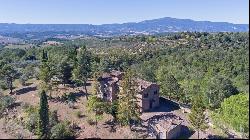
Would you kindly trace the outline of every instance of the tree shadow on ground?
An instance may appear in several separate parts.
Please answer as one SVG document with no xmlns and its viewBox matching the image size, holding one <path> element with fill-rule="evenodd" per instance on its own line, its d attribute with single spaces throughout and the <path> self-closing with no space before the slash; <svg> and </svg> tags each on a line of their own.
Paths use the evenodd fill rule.
<svg viewBox="0 0 250 140">
<path fill-rule="evenodd" d="M 80 113 L 79 118 L 86 118 L 87 116 L 83 114 L 81 114 Z"/>
<path fill-rule="evenodd" d="M 207 137 L 209 139 L 227 139 L 229 138 L 225 137 L 222 136 L 209 134 Z"/>
<path fill-rule="evenodd" d="M 70 94 L 75 97 L 77 98 L 89 96 L 91 94 L 87 93 L 83 92 L 84 91 L 81 91 L 77 92 L 71 92 Z"/>
<path fill-rule="evenodd" d="M 87 81 L 86 86 L 91 86 L 91 84 L 92 83 L 88 82 Z"/>
<path fill-rule="evenodd" d="M 196 131 L 192 130 L 186 126 L 184 125 L 180 125 L 181 127 L 181 136 L 180 134 L 179 139 L 187 139 L 191 137 L 195 132 Z"/>
<path fill-rule="evenodd" d="M 12 109 L 16 107 L 21 106 L 21 102 L 14 102 L 16 103 L 11 104 L 8 108 Z"/>
<path fill-rule="evenodd" d="M 49 100 L 52 102 L 62 102 L 60 103 L 67 102 L 77 102 L 75 101 L 79 100 L 80 97 L 85 97 L 91 95 L 82 91 L 79 92 L 70 92 L 70 93 L 65 95 L 65 94 L 61 96 L 54 97 L 50 97 Z"/>
<path fill-rule="evenodd" d="M 137 133 L 138 133 L 138 138 L 146 138 L 148 135 L 148 126 L 144 125 L 140 125 L 136 126 L 132 126 L 131 128 L 131 131 L 133 131 Z"/>
<path fill-rule="evenodd" d="M 172 101 L 164 98 L 162 97 L 160 97 L 159 100 L 159 107 L 151 110 L 149 111 L 146 112 L 169 112 L 180 109 L 179 104 Z"/>
<path fill-rule="evenodd" d="M 116 122 L 113 120 L 109 120 L 104 123 L 105 127 L 103 128 L 110 128 L 110 130 L 108 130 L 112 133 L 115 133 L 117 128 L 116 126 L 117 126 Z"/>
<path fill-rule="evenodd" d="M 149 123 L 153 122 L 157 122 L 163 119 L 165 120 L 167 118 L 174 118 L 177 116 L 172 113 L 164 113 L 166 114 L 154 115 L 154 116 L 149 118 L 145 120 L 142 121 L 145 122 L 149 122 Z"/>
<path fill-rule="evenodd" d="M 18 95 L 24 94 L 30 92 L 30 91 L 34 91 L 38 89 L 37 88 L 36 86 L 34 87 L 25 87 L 15 91 L 15 94 Z"/>
</svg>

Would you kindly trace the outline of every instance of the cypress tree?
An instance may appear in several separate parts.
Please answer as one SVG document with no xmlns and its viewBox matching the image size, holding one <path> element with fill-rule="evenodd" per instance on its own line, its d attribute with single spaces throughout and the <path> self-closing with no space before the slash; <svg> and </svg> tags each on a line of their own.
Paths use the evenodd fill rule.
<svg viewBox="0 0 250 140">
<path fill-rule="evenodd" d="M 48 133 L 49 135 L 49 108 L 47 98 L 47 96 L 44 90 L 41 92 L 40 99 L 40 103 L 38 113 L 39 113 L 38 128 L 37 126 L 38 135 L 40 139 L 44 139 L 49 138 Z"/>
<path fill-rule="evenodd" d="M 97 136 L 97 127 L 98 121 L 102 119 L 103 117 L 103 113 L 105 110 L 104 105 L 105 105 L 102 99 L 98 97 L 99 91 L 99 83 L 97 79 L 98 75 L 97 72 L 94 77 L 93 90 L 93 94 L 92 94 L 87 102 L 87 109 L 88 111 L 92 111 L 95 113 L 95 117 L 96 133 Z"/>
<path fill-rule="evenodd" d="M 140 109 L 138 103 L 137 105 L 138 99 L 137 97 L 138 91 L 136 90 L 138 86 L 134 78 L 135 77 L 134 73 L 130 70 L 128 70 L 125 75 L 123 80 L 122 80 L 120 92 L 118 96 L 119 96 L 118 103 L 118 113 L 117 118 L 119 122 L 123 125 L 129 125 L 131 120 L 139 120 L 140 118 Z"/>
<path fill-rule="evenodd" d="M 48 58 L 47 51 L 46 53 L 43 49 L 42 58 L 42 62 L 47 62 Z"/>
<path fill-rule="evenodd" d="M 199 133 L 200 131 L 204 131 L 208 126 L 206 124 L 205 120 L 205 116 L 204 112 L 205 110 L 205 106 L 203 102 L 202 97 L 199 95 L 198 95 L 193 99 L 192 104 L 191 113 L 189 115 L 189 120 L 190 122 L 197 131 L 198 133 L 198 140 L 199 138 Z"/>
</svg>

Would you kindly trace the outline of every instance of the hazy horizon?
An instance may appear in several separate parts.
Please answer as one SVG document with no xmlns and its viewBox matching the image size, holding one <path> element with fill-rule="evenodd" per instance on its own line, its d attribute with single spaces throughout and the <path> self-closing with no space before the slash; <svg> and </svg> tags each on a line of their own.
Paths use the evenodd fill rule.
<svg viewBox="0 0 250 140">
<path fill-rule="evenodd" d="M 35 0 L 0 0 L 1 3 L 0 8 L 0 23 L 32 24 L 91 24 L 95 25 L 134 22 L 169 17 L 181 19 L 191 19 L 197 21 L 226 22 L 237 24 L 249 24 L 249 0 L 175 0 L 104 0 L 76 0 L 72 1 L 66 0 L 41 0 L 43 1 Z"/>
<path fill-rule="evenodd" d="M 66 24 L 64 23 L 41 23 L 43 24 L 39 23 L 1 23 L 4 24 L 35 24 L 33 25 L 39 24 L 37 25 L 42 24 L 40 25 L 45 24 L 52 24 L 50 25 L 56 24 L 54 25 L 59 24 L 60 26 L 60 24 L 64 25 L 68 25 L 68 24 L 71 25 L 69 24 L 76 25 L 98 25 L 113 24 L 124 24 L 122 23 L 109 23 L 97 24 L 93 24 L 89 23 L 91 24 L 83 23 L 66 23 Z M 143 20 L 135 22 L 133 21 L 123 22 L 126 23 L 137 23 L 149 20 L 156 20 L 154 19 L 145 19 Z M 216 22 L 226 22 L 224 21 L 213 21 L 203 20 L 199 20 L 187 19 L 190 20 L 197 21 L 201 21 Z M 162 18 L 158 18 L 156 19 L 167 18 L 182 19 L 184 18 L 167 17 L 160 17 Z M 237 23 L 227 22 L 225 23 L 240 24 L 250 24 L 248 23 Z"/>
</svg>

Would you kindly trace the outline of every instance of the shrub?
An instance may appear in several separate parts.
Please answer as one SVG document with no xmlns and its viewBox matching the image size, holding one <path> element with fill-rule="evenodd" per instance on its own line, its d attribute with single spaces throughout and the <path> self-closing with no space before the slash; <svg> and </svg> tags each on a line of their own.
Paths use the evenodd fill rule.
<svg viewBox="0 0 250 140">
<path fill-rule="evenodd" d="M 9 107 L 14 104 L 15 100 L 13 97 L 9 96 L 2 96 L 0 99 L 0 111 L 1 113 L 4 109 Z"/>
<path fill-rule="evenodd" d="M 51 137 L 49 138 L 54 139 L 70 139 L 74 138 L 74 132 L 70 127 L 69 123 L 67 122 L 61 122 L 57 124 L 51 128 Z"/>
<path fill-rule="evenodd" d="M 24 139 L 24 136 L 20 133 L 16 133 L 15 137 L 18 139 Z"/>
<path fill-rule="evenodd" d="M 62 97 L 61 95 L 61 99 L 64 103 L 67 99 L 67 94 L 65 93 L 63 93 Z"/>
<path fill-rule="evenodd" d="M 76 95 L 75 97 L 71 91 L 69 94 L 64 93 L 61 98 L 62 101 L 65 102 L 76 102 Z"/>
<path fill-rule="evenodd" d="M 22 75 L 19 79 L 20 82 L 22 86 L 25 86 L 26 84 L 26 80 L 27 82 L 28 78 L 26 75 Z"/>
<path fill-rule="evenodd" d="M 37 107 L 31 105 L 27 105 L 26 109 L 23 111 L 29 115 L 32 114 L 37 113 L 38 109 Z"/>
<path fill-rule="evenodd" d="M 49 118 L 50 127 L 52 127 L 59 123 L 57 112 L 57 110 L 55 110 L 51 112 L 50 111 Z"/>
<path fill-rule="evenodd" d="M 7 90 L 8 88 L 6 84 L 1 82 L 0 83 L 0 88 L 4 90 Z"/>
<path fill-rule="evenodd" d="M 69 93 L 67 97 L 67 100 L 72 102 L 76 102 L 76 96 L 73 95 L 73 93 Z"/>
<path fill-rule="evenodd" d="M 38 109 L 38 108 L 31 105 L 26 104 L 25 106 L 27 106 L 22 108 L 25 108 L 24 112 L 28 114 L 27 115 L 24 122 L 26 128 L 30 131 L 36 134 L 37 133 L 36 131 L 39 118 Z M 57 110 L 53 110 L 55 111 L 49 112 L 49 126 L 52 127 L 59 123 L 57 112 Z"/>
<path fill-rule="evenodd" d="M 95 125 L 97 123 L 92 119 L 88 119 L 87 121 L 89 125 Z"/>
<path fill-rule="evenodd" d="M 78 111 L 75 113 L 78 118 L 81 118 L 82 116 L 82 112 L 80 111 Z"/>
<path fill-rule="evenodd" d="M 74 86 L 77 87 L 79 87 L 83 85 L 83 83 L 79 80 L 75 80 L 74 82 Z"/>
<path fill-rule="evenodd" d="M 38 120 L 39 118 L 38 113 L 32 113 L 34 114 L 30 114 L 27 119 L 25 123 L 25 127 L 30 131 L 34 133 L 35 133 L 35 131 L 37 127 Z"/>
<path fill-rule="evenodd" d="M 68 102 L 69 109 L 70 108 L 75 109 L 74 103 L 70 101 L 71 102 Z"/>
<path fill-rule="evenodd" d="M 34 133 L 37 132 L 34 130 L 36 130 L 39 118 L 38 111 L 37 107 L 32 106 L 32 105 L 25 104 L 23 105 L 24 111 L 27 115 L 25 119 L 25 122 L 24 123 L 26 128 L 30 131 Z"/>
<path fill-rule="evenodd" d="M 24 109 L 24 110 L 28 109 L 30 105 L 27 103 L 25 102 L 21 104 L 22 109 Z"/>
</svg>

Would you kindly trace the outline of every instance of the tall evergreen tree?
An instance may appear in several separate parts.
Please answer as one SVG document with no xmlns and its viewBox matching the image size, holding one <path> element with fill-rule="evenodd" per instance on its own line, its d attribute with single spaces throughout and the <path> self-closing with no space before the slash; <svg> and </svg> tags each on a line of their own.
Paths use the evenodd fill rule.
<svg viewBox="0 0 250 140">
<path fill-rule="evenodd" d="M 48 58 L 47 51 L 46 53 L 43 49 L 42 56 L 42 62 L 47 62 Z"/>
<path fill-rule="evenodd" d="M 93 88 L 93 94 L 92 94 L 87 102 L 87 107 L 88 111 L 93 111 L 95 113 L 96 129 L 96 134 L 97 132 L 97 128 L 98 120 L 101 120 L 103 116 L 104 108 L 105 110 L 104 105 L 104 103 L 101 98 L 98 97 L 99 91 L 99 82 L 97 80 L 97 76 L 95 73 Z"/>
<path fill-rule="evenodd" d="M 115 122 L 117 121 L 118 109 L 118 101 L 116 100 L 111 102 L 106 102 L 105 105 L 106 108 L 105 109 L 106 113 L 112 115 L 114 123 Z"/>
<path fill-rule="evenodd" d="M 88 99 L 87 82 L 88 79 L 91 75 L 91 59 L 90 52 L 87 51 L 86 46 L 82 46 L 84 47 L 81 47 L 78 54 L 77 55 L 77 60 L 75 68 L 73 71 L 74 75 L 74 79 L 80 80 L 83 83 L 86 95 L 87 100 Z"/>
<path fill-rule="evenodd" d="M 50 66 L 48 62 L 44 61 L 43 61 L 41 66 L 40 67 L 39 75 L 39 79 L 42 80 L 42 89 L 45 89 L 43 90 L 48 91 L 52 89 L 52 87 L 51 78 L 53 77 L 53 73 Z"/>
<path fill-rule="evenodd" d="M 174 99 L 178 101 L 181 99 L 179 98 L 185 98 L 181 96 L 184 95 L 181 93 L 182 91 L 180 87 L 180 85 L 176 79 L 173 75 L 169 73 L 166 67 L 160 67 L 157 72 L 157 80 L 161 87 L 161 91 L 162 95 L 171 99 Z"/>
<path fill-rule="evenodd" d="M 137 83 L 135 79 L 135 75 L 130 69 L 128 70 L 127 70 L 122 81 L 119 95 L 117 96 L 119 97 L 118 102 L 118 113 L 117 118 L 118 116 L 118 121 L 123 125 L 129 125 L 131 120 L 136 120 L 136 121 L 140 120 L 140 108 L 138 104 L 138 100 L 137 95 L 138 94 L 137 87 L 138 87 Z"/>
<path fill-rule="evenodd" d="M 69 83 L 70 80 L 72 75 L 72 68 L 69 63 L 68 64 L 66 59 L 63 59 L 61 63 L 59 65 L 59 74 L 58 74 L 60 79 L 62 80 L 63 84 L 65 84 Z"/>
<path fill-rule="evenodd" d="M 39 117 L 37 130 L 39 138 L 44 139 L 49 138 L 49 108 L 47 98 L 47 96 L 44 90 L 43 90 L 40 95 L 40 103 L 38 113 L 39 113 Z"/>
<path fill-rule="evenodd" d="M 205 116 L 204 112 L 205 110 L 205 106 L 203 102 L 202 97 L 200 95 L 196 95 L 192 102 L 191 114 L 190 112 L 189 116 L 189 120 L 190 122 L 197 131 L 198 133 L 198 138 L 199 140 L 199 135 L 200 131 L 204 131 L 208 126 L 206 124 L 205 120 Z"/>
<path fill-rule="evenodd" d="M 43 62 L 41 66 L 40 67 L 39 79 L 43 81 L 45 83 L 51 82 L 50 81 L 51 77 L 52 79 L 51 75 L 52 77 L 51 70 L 51 69 L 48 63 L 47 62 Z"/>
<path fill-rule="evenodd" d="M 51 79 L 55 73 L 55 70 L 52 69 L 52 65 L 50 63 L 48 59 L 47 52 L 46 53 L 43 49 L 42 62 L 41 66 L 40 64 L 39 79 L 42 80 L 42 89 L 46 91 L 48 91 L 52 90 L 52 84 L 53 86 Z M 50 93 L 51 95 L 51 92 Z"/>
</svg>

